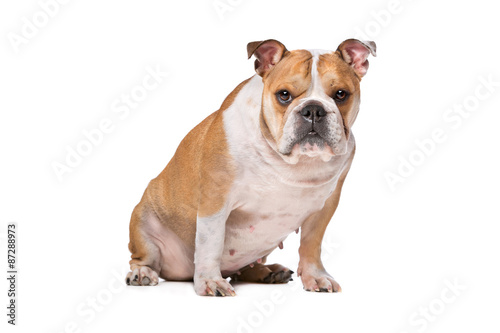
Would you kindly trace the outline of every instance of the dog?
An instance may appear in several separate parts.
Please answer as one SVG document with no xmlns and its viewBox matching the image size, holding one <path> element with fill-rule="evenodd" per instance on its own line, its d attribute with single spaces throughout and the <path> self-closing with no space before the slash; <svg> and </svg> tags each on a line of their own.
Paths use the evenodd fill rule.
<svg viewBox="0 0 500 333">
<path fill-rule="evenodd" d="M 216 296 L 236 296 L 234 289 L 227 279 L 259 283 L 286 283 L 292 279 L 293 271 L 279 264 L 265 265 L 266 257 L 277 248 L 283 248 L 283 242 L 289 234 L 300 229 L 300 258 L 297 271 L 306 291 L 339 292 L 342 288 L 325 269 L 320 258 L 322 238 L 339 202 L 341 190 L 355 153 L 355 143 L 351 128 L 358 114 L 360 103 L 360 82 L 369 67 L 368 55 L 376 56 L 376 43 L 349 39 L 341 43 L 336 51 L 308 50 L 288 51 L 281 42 L 271 39 L 247 44 L 248 58 L 255 56 L 255 75 L 239 84 L 226 98 L 218 111 L 214 112 L 188 133 L 164 170 L 150 182 L 131 217 L 129 249 L 131 253 L 130 270 L 126 277 L 126 284 L 137 286 L 157 285 L 160 277 L 166 280 L 194 281 L 194 288 L 197 295 Z"/>
</svg>

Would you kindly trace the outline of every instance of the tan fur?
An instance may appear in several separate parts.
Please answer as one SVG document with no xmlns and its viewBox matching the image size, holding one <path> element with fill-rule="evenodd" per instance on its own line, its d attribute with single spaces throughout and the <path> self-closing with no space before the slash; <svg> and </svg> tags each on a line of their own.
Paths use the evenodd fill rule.
<svg viewBox="0 0 500 333">
<path fill-rule="evenodd" d="M 339 203 L 342 187 L 350 167 L 356 151 L 354 149 L 348 160 L 340 177 L 335 190 L 327 200 L 322 210 L 319 211 L 311 215 L 303 224 L 301 230 L 301 244 L 299 250 L 300 259 L 298 271 L 299 276 L 303 275 L 304 271 L 304 266 L 311 265 L 315 266 L 320 270 L 324 270 L 321 260 L 321 245 L 323 237 L 327 227 L 337 208 Z"/>
<path fill-rule="evenodd" d="M 334 53 L 325 54 L 320 56 L 317 68 L 322 81 L 323 87 L 327 95 L 332 96 L 339 90 L 346 90 L 351 93 L 351 97 L 344 103 L 339 104 L 338 106 L 344 120 L 344 124 L 348 134 L 356 118 L 360 99 L 360 81 L 361 79 L 350 66 L 345 63 L 342 59 L 338 51 Z M 341 76 L 342 80 L 338 80 Z"/>
<path fill-rule="evenodd" d="M 159 176 L 150 182 L 140 202 L 133 211 L 130 226 L 130 239 L 129 248 L 132 254 L 131 265 L 147 265 L 160 271 L 158 264 L 150 261 L 148 257 L 147 241 L 143 237 L 141 230 L 147 214 L 155 214 L 161 222 L 173 232 L 187 245 L 194 249 L 195 244 L 196 224 L 197 215 L 207 216 L 219 210 L 225 202 L 226 195 L 229 190 L 234 172 L 228 150 L 222 122 L 222 112 L 231 105 L 235 97 L 248 80 L 239 84 L 225 100 L 220 109 L 209 116 L 192 130 L 184 139 L 179 146 L 173 158 Z"/>
<path fill-rule="evenodd" d="M 271 98 L 272 102 L 272 109 L 279 111 L 273 113 L 273 120 L 264 111 L 261 115 L 261 130 L 263 134 L 276 140 L 282 136 L 283 132 L 284 119 L 286 116 L 286 110 L 291 109 L 299 102 L 301 97 L 305 94 L 311 83 L 311 77 L 310 70 L 312 63 L 312 56 L 310 52 L 305 50 L 296 50 L 286 52 L 281 60 L 272 71 L 263 76 L 264 88 L 264 94 L 272 94 L 280 90 L 287 90 L 295 97 L 290 107 L 280 104 L 275 98 Z M 268 124 L 272 123 L 280 124 L 279 131 L 275 133 L 269 129 Z"/>
<path fill-rule="evenodd" d="M 234 291 L 224 278 L 230 276 L 239 281 L 272 283 L 287 283 L 293 272 L 280 265 L 264 265 L 267 255 L 280 246 L 288 234 L 301 227 L 300 259 L 298 271 L 306 290 L 325 291 L 340 291 L 340 286 L 326 271 L 321 261 L 321 244 L 326 229 L 338 205 L 343 184 L 352 162 L 355 151 L 354 138 L 350 137 L 352 125 L 359 109 L 361 72 L 366 73 L 366 53 L 350 50 L 353 40 L 341 45 L 337 51 L 326 53 L 303 50 L 289 51 L 277 40 L 250 43 L 247 48 L 249 56 L 257 55 L 256 72 L 262 79 L 258 75 L 239 84 L 225 100 L 219 109 L 189 132 L 164 170 L 150 182 L 140 202 L 133 211 L 130 226 L 131 273 L 127 274 L 127 283 L 132 279 L 132 285 L 156 285 L 159 277 L 171 280 L 194 280 L 195 290 L 200 295 L 234 295 Z M 297 119 L 304 121 L 304 104 L 311 99 L 326 101 L 330 116 L 339 119 L 327 124 L 329 130 L 342 134 L 342 125 L 346 134 L 332 143 L 332 148 L 340 142 L 344 143 L 345 150 L 330 151 L 327 160 L 314 155 L 303 155 L 293 163 L 289 163 L 286 156 L 289 152 L 276 151 L 276 143 L 283 137 L 299 147 L 292 131 Z M 287 90 L 294 97 L 290 103 L 280 103 L 276 97 L 281 90 Z M 335 100 L 335 93 L 339 90 L 349 91 L 349 97 L 345 103 Z M 345 61 L 348 50 L 353 57 L 355 67 Z M 368 42 L 367 47 L 374 56 L 376 45 Z M 234 104 L 236 96 L 248 84 L 243 92 Z M 348 45 L 346 53 L 342 45 Z"/>
</svg>

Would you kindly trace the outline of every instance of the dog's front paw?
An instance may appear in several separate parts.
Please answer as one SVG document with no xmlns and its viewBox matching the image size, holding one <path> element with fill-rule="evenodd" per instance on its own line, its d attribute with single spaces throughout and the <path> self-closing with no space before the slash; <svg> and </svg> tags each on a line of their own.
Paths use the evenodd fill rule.
<svg viewBox="0 0 500 333">
<path fill-rule="evenodd" d="M 210 278 L 200 277 L 194 277 L 194 285 L 195 291 L 198 295 L 203 296 L 237 296 L 233 288 L 229 282 L 221 277 Z"/>
<path fill-rule="evenodd" d="M 339 284 L 335 281 L 333 277 L 329 275 L 326 271 L 322 270 L 320 271 L 311 271 L 313 272 L 306 271 L 302 271 L 301 276 L 302 281 L 305 291 L 326 292 L 341 292 L 342 290 Z"/>
<path fill-rule="evenodd" d="M 126 277 L 126 284 L 134 286 L 153 286 L 158 284 L 159 278 L 157 273 L 148 266 L 138 266 L 133 268 L 133 270 L 128 273 Z"/>
</svg>

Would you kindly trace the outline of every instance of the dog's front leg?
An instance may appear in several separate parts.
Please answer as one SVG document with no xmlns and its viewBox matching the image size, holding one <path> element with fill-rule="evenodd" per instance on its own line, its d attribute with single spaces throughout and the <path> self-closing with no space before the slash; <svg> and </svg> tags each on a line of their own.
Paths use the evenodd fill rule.
<svg viewBox="0 0 500 333">
<path fill-rule="evenodd" d="M 220 268 L 225 236 L 225 226 L 229 213 L 228 208 L 224 208 L 215 214 L 209 216 L 197 217 L 195 261 L 194 287 L 197 294 L 209 296 L 236 296 L 234 290 L 227 280 L 222 277 Z"/>
<path fill-rule="evenodd" d="M 323 209 L 313 214 L 305 221 L 301 227 L 301 244 L 299 250 L 300 259 L 298 273 L 302 280 L 305 290 L 309 291 L 326 292 L 337 292 L 341 291 L 341 287 L 326 270 L 323 265 L 321 259 L 321 244 L 327 226 L 335 212 L 338 205 L 343 184 L 350 167 L 354 153 L 353 152 L 344 169 L 338 181 L 335 189 L 324 205 Z"/>
</svg>

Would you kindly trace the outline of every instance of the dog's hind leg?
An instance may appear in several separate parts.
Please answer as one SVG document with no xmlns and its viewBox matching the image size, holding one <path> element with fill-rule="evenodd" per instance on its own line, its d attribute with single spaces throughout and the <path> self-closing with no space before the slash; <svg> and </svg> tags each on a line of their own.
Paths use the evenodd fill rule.
<svg viewBox="0 0 500 333">
<path fill-rule="evenodd" d="M 237 273 L 232 275 L 231 278 L 234 281 L 241 281 L 259 283 L 277 284 L 282 283 L 287 283 L 292 280 L 292 275 L 294 272 L 287 268 L 279 264 L 266 265 L 258 263 L 247 266 L 242 269 Z"/>
<path fill-rule="evenodd" d="M 159 280 L 159 274 L 161 270 L 160 263 L 160 249 L 152 242 L 147 241 L 143 232 L 144 224 L 147 223 L 147 217 L 150 213 L 142 200 L 135 208 L 132 214 L 130 225 L 130 236 L 129 249 L 131 253 L 130 267 L 131 271 L 127 274 L 126 279 L 127 285 L 140 286 L 153 286 L 158 284 Z"/>
</svg>

